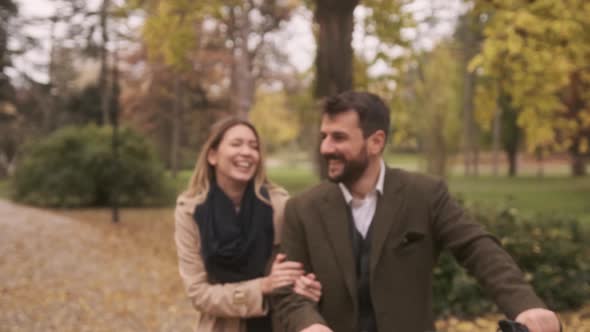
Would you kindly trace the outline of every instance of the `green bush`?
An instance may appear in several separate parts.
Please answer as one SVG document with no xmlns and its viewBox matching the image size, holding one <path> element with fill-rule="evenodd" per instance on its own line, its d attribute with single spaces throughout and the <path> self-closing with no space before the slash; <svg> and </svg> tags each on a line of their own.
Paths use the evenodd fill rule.
<svg viewBox="0 0 590 332">
<path fill-rule="evenodd" d="M 163 168 L 152 148 L 145 139 L 130 129 L 124 128 L 119 130 L 118 163 L 114 157 L 112 151 L 112 128 L 91 125 L 84 127 L 67 127 L 57 131 L 42 141 L 26 146 L 22 159 L 15 173 L 13 183 L 13 194 L 15 199 L 30 204 L 45 206 L 104 206 L 110 204 L 112 191 L 117 190 L 120 204 L 127 205 L 153 204 L 162 200 L 166 193 Z"/>
<path fill-rule="evenodd" d="M 590 299 L 590 251 L 588 230 L 583 228 L 580 222 L 572 218 L 549 215 L 530 217 L 520 215 L 516 209 L 504 208 L 495 210 L 470 208 L 472 217 L 482 224 L 500 240 L 506 250 L 510 253 L 524 273 L 526 278 L 549 307 L 554 310 L 574 309 L 578 308 Z M 451 314 L 466 317 L 470 317 L 495 310 L 495 306 L 489 300 L 473 278 L 467 275 L 449 254 L 445 253 L 441 257 L 435 271 L 433 291 L 435 299 L 434 308 L 439 316 Z"/>
</svg>

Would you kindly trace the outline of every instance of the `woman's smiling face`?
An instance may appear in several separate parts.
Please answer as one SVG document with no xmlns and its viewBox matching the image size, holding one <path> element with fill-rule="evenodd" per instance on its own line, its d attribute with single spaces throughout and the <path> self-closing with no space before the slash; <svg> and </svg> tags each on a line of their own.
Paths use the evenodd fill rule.
<svg viewBox="0 0 590 332">
<path fill-rule="evenodd" d="M 225 133 L 217 148 L 209 151 L 208 156 L 208 162 L 214 167 L 217 181 L 219 185 L 234 183 L 246 183 L 254 177 L 259 166 L 260 160 L 259 142 L 255 133 L 246 125 L 238 124 L 228 129 Z"/>
</svg>

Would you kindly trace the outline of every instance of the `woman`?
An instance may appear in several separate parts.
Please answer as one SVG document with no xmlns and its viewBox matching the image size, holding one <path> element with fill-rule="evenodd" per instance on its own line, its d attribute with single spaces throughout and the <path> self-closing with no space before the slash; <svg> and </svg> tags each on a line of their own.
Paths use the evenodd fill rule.
<svg viewBox="0 0 590 332">
<path fill-rule="evenodd" d="M 201 314 L 195 330 L 202 332 L 216 331 L 231 332 L 272 331 L 268 305 L 265 297 L 276 289 L 293 284 L 300 277 L 306 280 L 300 263 L 285 261 L 284 255 L 280 254 L 273 259 L 273 250 L 279 244 L 284 205 L 288 197 L 287 192 L 267 181 L 264 165 L 264 160 L 257 131 L 248 121 L 230 117 L 216 124 L 200 153 L 188 189 L 178 197 L 175 215 L 175 239 L 178 253 L 180 274 L 193 305 Z M 320 290 L 318 284 L 302 294 L 317 302 Z M 272 261 L 271 273 L 264 274 Z"/>
</svg>

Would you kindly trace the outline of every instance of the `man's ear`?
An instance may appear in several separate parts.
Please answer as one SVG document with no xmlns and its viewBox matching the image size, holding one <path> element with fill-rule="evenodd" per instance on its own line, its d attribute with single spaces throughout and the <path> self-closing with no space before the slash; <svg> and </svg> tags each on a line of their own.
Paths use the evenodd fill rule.
<svg viewBox="0 0 590 332">
<path fill-rule="evenodd" d="M 378 130 L 375 132 L 369 137 L 368 142 L 368 151 L 370 154 L 377 155 L 381 153 L 384 149 L 385 146 L 386 136 L 383 130 Z"/>
<path fill-rule="evenodd" d="M 217 162 L 217 151 L 214 149 L 210 149 L 207 154 L 207 160 L 210 165 L 215 166 L 216 166 Z"/>
</svg>

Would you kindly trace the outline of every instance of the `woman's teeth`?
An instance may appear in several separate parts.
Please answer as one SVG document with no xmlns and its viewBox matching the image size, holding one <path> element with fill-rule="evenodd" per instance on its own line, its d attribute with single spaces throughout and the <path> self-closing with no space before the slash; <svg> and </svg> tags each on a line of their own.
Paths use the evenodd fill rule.
<svg viewBox="0 0 590 332">
<path fill-rule="evenodd" d="M 252 163 L 248 162 L 240 162 L 236 163 L 237 166 L 241 168 L 250 168 L 252 165 Z"/>
</svg>

